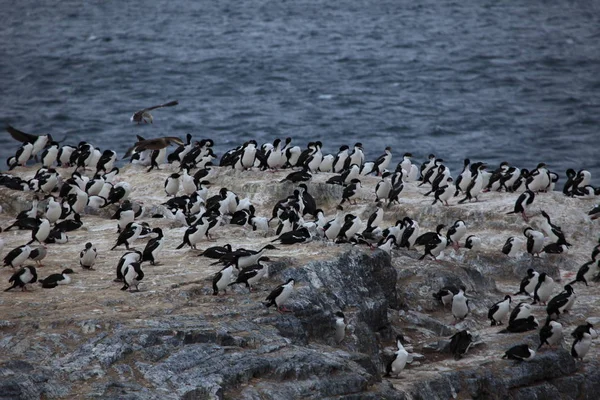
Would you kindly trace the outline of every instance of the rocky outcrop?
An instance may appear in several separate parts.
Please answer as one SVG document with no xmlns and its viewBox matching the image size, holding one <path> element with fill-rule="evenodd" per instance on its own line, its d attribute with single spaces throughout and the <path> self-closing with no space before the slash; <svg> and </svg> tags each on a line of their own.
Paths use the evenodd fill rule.
<svg viewBox="0 0 600 400">
<path fill-rule="evenodd" d="M 576 325 L 597 314 L 598 302 L 594 287 L 576 286 L 579 299 L 571 314 L 561 316 L 568 340 L 556 349 L 542 349 L 532 361 L 520 364 L 500 359 L 513 344 L 526 343 L 537 349 L 538 331 L 503 335 L 487 321 L 487 308 L 514 291 L 529 267 L 550 274 L 562 287 L 586 258 L 597 237 L 597 229 L 576 206 L 576 199 L 564 199 L 552 193 L 540 195 L 535 203 L 539 208 L 552 209 L 574 245 L 569 254 L 533 259 L 527 254 L 512 259 L 498 252 L 509 235 L 522 235 L 523 223 L 518 216 L 505 216 L 512 201 L 509 194 L 491 194 L 483 202 L 450 207 L 423 205 L 423 196 L 414 185 L 408 183 L 400 205 L 385 209 L 385 226 L 407 215 L 419 220 L 423 233 L 441 222 L 449 224 L 460 217 L 468 223 L 470 233 L 480 235 L 484 246 L 477 251 L 447 249 L 439 261 L 419 261 L 422 250 L 394 250 L 391 257 L 380 250 L 327 243 L 317 239 L 304 245 L 283 247 L 270 253 L 269 276 L 251 294 L 243 285 L 232 287 L 227 295 L 212 296 L 211 278 L 220 268 L 191 250 L 176 250 L 185 229 L 172 220 L 148 218 L 161 210 L 165 197 L 160 188 L 169 171 L 153 171 L 152 180 L 131 166 L 123 169 L 123 179 L 133 183 L 132 200 L 144 200 L 146 222 L 164 229 L 166 244 L 156 266 L 144 265 L 145 276 L 140 293 L 123 292 L 113 281 L 116 262 L 124 250 L 110 251 L 115 239 L 115 221 L 107 219 L 115 210 L 111 207 L 85 216 L 83 229 L 70 233 L 68 245 L 50 245 L 45 267 L 37 269 L 42 277 L 70 265 L 79 271 L 72 285 L 47 291 L 36 287 L 31 293 L 9 292 L 0 296 L 4 320 L 0 321 L 0 398 L 207 399 L 276 399 L 289 398 L 382 399 L 446 399 L 450 398 L 521 399 L 538 398 L 593 399 L 600 390 L 599 359 L 595 344 L 583 363 L 569 356 L 570 333 Z M 290 194 L 295 185 L 280 182 L 283 172 L 272 175 L 255 171 L 215 170 L 215 191 L 224 186 L 252 199 L 260 215 L 269 215 L 275 201 Z M 432 298 L 432 293 L 449 284 L 466 286 L 472 310 L 467 318 L 455 325 L 452 315 Z M 257 249 L 273 239 L 273 233 L 255 232 L 228 225 L 215 231 L 216 242 Z M 384 365 L 389 361 L 396 334 L 404 334 L 412 360 L 397 380 L 383 377 Z M 293 312 L 282 314 L 261 304 L 272 288 L 290 278 L 296 279 L 295 293 L 286 306 Z M 460 361 L 440 352 L 454 331 L 470 328 L 477 342 Z M 323 183 L 328 176 L 317 175 L 309 188 L 329 216 L 341 197 L 341 188 Z M 4 209 L 12 214 L 26 208 L 33 194 L 1 190 L 0 200 Z M 372 190 L 377 178 L 366 177 L 360 204 L 345 207 L 365 220 L 373 209 Z M 100 251 L 96 271 L 82 271 L 77 264 L 78 254 L 87 240 L 93 241 Z M 345 340 L 337 345 L 334 338 L 334 312 L 342 310 L 349 321 Z M 10 231 L 2 234 L 8 249 L 24 243 L 23 232 Z M 536 305 L 534 313 L 542 323 L 546 308 Z M 525 296 L 516 296 L 514 302 L 531 301 Z M 11 271 L 4 270 L 2 278 L 6 281 Z M 0 215 L 4 227 L 9 217 Z M 202 241 L 200 248 L 214 245 Z"/>
</svg>

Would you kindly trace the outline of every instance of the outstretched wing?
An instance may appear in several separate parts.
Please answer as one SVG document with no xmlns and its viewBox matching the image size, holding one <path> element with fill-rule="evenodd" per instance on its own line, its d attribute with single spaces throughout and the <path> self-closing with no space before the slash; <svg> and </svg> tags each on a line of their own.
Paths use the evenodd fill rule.
<svg viewBox="0 0 600 400">
<path fill-rule="evenodd" d="M 16 140 L 24 143 L 28 142 L 30 143 L 34 143 L 38 137 L 38 136 L 31 134 L 26 133 L 16 129 L 9 125 L 6 128 L 7 132 Z"/>
</svg>

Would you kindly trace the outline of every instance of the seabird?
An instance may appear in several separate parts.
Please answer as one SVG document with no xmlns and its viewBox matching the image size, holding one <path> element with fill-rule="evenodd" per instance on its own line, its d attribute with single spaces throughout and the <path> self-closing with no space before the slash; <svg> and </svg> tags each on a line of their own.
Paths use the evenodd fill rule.
<svg viewBox="0 0 600 400">
<path fill-rule="evenodd" d="M 529 218 L 526 214 L 526 210 L 533 202 L 535 198 L 535 193 L 528 189 L 526 191 L 520 194 L 515 203 L 513 211 L 506 213 L 509 214 L 515 214 L 520 213 L 524 221 L 528 222 Z"/>
<path fill-rule="evenodd" d="M 144 275 L 140 263 L 134 262 L 124 268 L 123 275 L 123 279 L 124 285 L 120 290 L 125 290 L 129 289 L 130 293 L 134 291 L 133 289 L 135 286 L 135 291 L 139 293 L 139 284 L 142 279 L 143 281 Z"/>
<path fill-rule="evenodd" d="M 26 285 L 30 283 L 35 283 L 37 280 L 37 274 L 35 266 L 25 266 L 11 276 L 8 282 L 13 285 L 5 290 L 5 292 L 9 291 L 14 288 L 21 287 L 22 291 L 26 291 Z"/>
<path fill-rule="evenodd" d="M 39 280 L 38 283 L 44 288 L 54 288 L 59 285 L 69 284 L 71 281 L 71 277 L 68 275 L 76 273 L 70 268 L 66 268 L 60 273 L 56 273 L 50 275 L 44 279 Z"/>
<path fill-rule="evenodd" d="M 452 302 L 454 295 L 458 294 L 459 290 L 457 287 L 453 286 L 443 286 L 438 292 L 433 294 L 433 297 L 441 302 L 443 306 L 445 306 L 452 303 Z"/>
<path fill-rule="evenodd" d="M 119 260 L 117 264 L 116 271 L 116 277 L 115 282 L 123 282 L 123 274 L 126 267 L 135 262 L 140 263 L 142 258 L 142 252 L 135 250 L 134 251 L 130 251 L 123 254 Z"/>
<path fill-rule="evenodd" d="M 50 134 L 42 135 L 35 135 L 27 133 L 20 131 L 9 125 L 6 128 L 7 132 L 16 140 L 25 144 L 28 143 L 32 145 L 31 148 L 30 156 L 34 156 L 37 160 L 37 154 L 43 149 L 50 143 L 54 140 Z"/>
<path fill-rule="evenodd" d="M 473 338 L 471 334 L 468 330 L 463 330 L 458 332 L 451 336 L 451 340 L 446 349 L 453 355 L 455 360 L 459 360 L 468 350 L 473 342 Z"/>
<path fill-rule="evenodd" d="M 39 267 L 43 267 L 41 261 L 46 257 L 47 253 L 47 249 L 45 245 L 40 245 L 33 247 L 29 255 L 29 259 L 35 262 L 36 262 L 37 266 Z"/>
<path fill-rule="evenodd" d="M 534 300 L 532 304 L 537 304 L 538 301 L 544 304 L 549 300 L 553 290 L 554 286 L 554 280 L 544 272 L 539 275 L 537 284 L 534 290 Z"/>
<path fill-rule="evenodd" d="M 563 329 L 562 325 L 558 322 L 551 319 L 552 318 L 547 318 L 546 323 L 540 330 L 539 334 L 540 340 L 540 344 L 537 349 L 539 351 L 541 347 L 545 344 L 551 347 L 559 343 L 563 338 Z"/>
<path fill-rule="evenodd" d="M 347 324 L 345 316 L 342 311 L 336 311 L 334 320 L 335 326 L 335 342 L 338 344 L 342 342 L 344 340 Z"/>
<path fill-rule="evenodd" d="M 135 112 L 130 119 L 132 122 L 141 123 L 141 122 L 148 123 L 153 123 L 153 118 L 149 111 L 153 111 L 152 110 L 166 107 L 170 107 L 178 105 L 178 101 L 170 101 L 170 102 L 145 108 L 141 110 Z"/>
<path fill-rule="evenodd" d="M 571 309 L 574 304 L 576 297 L 573 289 L 571 285 L 568 284 L 564 286 L 564 291 L 555 296 L 548 302 L 547 307 L 547 313 L 549 317 L 556 315 L 557 319 L 561 313 L 567 313 Z"/>
<path fill-rule="evenodd" d="M 257 260 L 256 264 L 245 267 L 240 271 L 235 281 L 229 284 L 229 286 L 237 284 L 245 284 L 248 289 L 252 292 L 254 284 L 264 277 L 268 275 L 268 265 L 262 265 L 263 262 L 268 262 L 270 261 L 269 257 L 263 256 Z"/>
<path fill-rule="evenodd" d="M 502 358 L 505 359 L 520 361 L 528 361 L 532 360 L 535 355 L 535 351 L 529 348 L 528 344 L 523 344 L 512 347 L 508 350 L 506 352 Z"/>
<path fill-rule="evenodd" d="M 234 265 L 230 263 L 214 275 L 212 282 L 213 288 L 213 295 L 218 295 L 220 289 L 226 294 L 226 288 L 232 282 Z"/>
<path fill-rule="evenodd" d="M 384 377 L 391 377 L 393 373 L 397 378 L 401 372 L 405 368 L 408 358 L 408 353 L 405 349 L 402 344 L 402 336 L 398 335 L 396 338 L 397 350 L 392 358 L 386 367 L 386 372 Z"/>
<path fill-rule="evenodd" d="M 11 266 L 13 269 L 22 265 L 29 257 L 31 249 L 28 245 L 23 245 L 13 249 L 4 257 L 3 262 L 4 262 L 3 266 Z"/>
<path fill-rule="evenodd" d="M 263 304 L 268 308 L 274 305 L 276 306 L 279 312 L 288 312 L 288 310 L 282 305 L 286 302 L 293 292 L 295 280 L 291 278 L 285 283 L 280 285 L 273 290 L 267 297 Z"/>
<path fill-rule="evenodd" d="M 597 334 L 593 328 L 592 324 L 588 323 L 587 324 L 578 326 L 573 332 L 572 335 L 575 339 L 572 345 L 571 352 L 572 356 L 577 359 L 582 360 L 589 350 L 591 346 L 592 337 L 593 338 L 597 336 Z"/>
<path fill-rule="evenodd" d="M 460 286 L 459 291 L 456 295 L 453 296 L 452 303 L 452 313 L 456 321 L 465 319 L 469 312 L 469 308 L 468 301 L 465 296 L 465 292 L 466 290 L 465 286 Z"/>
<path fill-rule="evenodd" d="M 204 250 L 202 253 L 198 254 L 198 256 L 203 256 L 208 258 L 219 259 L 224 255 L 232 252 L 232 247 L 230 244 L 226 244 L 223 246 L 216 246 L 210 247 Z"/>
<path fill-rule="evenodd" d="M 496 303 L 489 309 L 488 314 L 488 318 L 491 322 L 491 326 L 501 325 L 508 315 L 510 310 L 511 296 L 507 295 L 503 298 L 505 299 Z"/>
<path fill-rule="evenodd" d="M 172 144 L 183 145 L 184 143 L 182 140 L 176 137 L 162 137 L 158 138 L 152 139 L 139 140 L 131 147 L 126 152 L 122 159 L 129 158 L 132 154 L 137 153 L 141 153 L 147 150 L 159 150 L 167 147 Z"/>
<path fill-rule="evenodd" d="M 80 266 L 84 269 L 93 270 L 93 267 L 96 261 L 97 255 L 97 251 L 91 242 L 86 242 L 84 249 L 80 252 L 79 256 L 80 260 Z"/>
<path fill-rule="evenodd" d="M 149 261 L 151 265 L 155 265 L 156 263 L 155 259 L 160 252 L 163 246 L 165 241 L 162 229 L 158 227 L 152 229 L 152 232 L 156 233 L 157 237 L 150 239 L 147 243 L 143 251 L 142 261 Z"/>
</svg>

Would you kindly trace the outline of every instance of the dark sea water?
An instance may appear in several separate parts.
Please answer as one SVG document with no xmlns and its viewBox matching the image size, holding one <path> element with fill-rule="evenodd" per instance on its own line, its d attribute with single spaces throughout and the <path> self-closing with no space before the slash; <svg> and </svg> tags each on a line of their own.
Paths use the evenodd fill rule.
<svg viewBox="0 0 600 400">
<path fill-rule="evenodd" d="M 122 155 L 138 134 L 148 138 L 166 135 L 184 137 L 189 131 L 195 139 L 214 138 L 218 154 L 252 137 L 261 142 L 291 136 L 297 145 L 321 138 L 326 152 L 335 152 L 341 144 L 362 141 L 369 159 L 377 156 L 390 144 L 398 162 L 402 153 L 410 150 L 420 162 L 431 152 L 446 159 L 455 176 L 464 156 L 495 165 L 504 160 L 528 169 L 543 161 L 563 176 L 566 168 L 587 168 L 599 183 L 600 97 L 600 2 L 594 1 L 403 1 L 399 0 L 273 1 L 250 0 L 224 1 L 161 0 L 144 2 L 4 0 L 0 28 L 0 122 L 33 133 L 52 133 L 57 139 L 67 134 L 67 142 L 89 141 L 101 149 L 113 148 Z M 154 125 L 137 126 L 128 121 L 134 110 L 176 99 L 180 106 L 156 111 Z M 0 163 L 13 153 L 19 145 L 4 130 L 0 135 Z"/>
</svg>

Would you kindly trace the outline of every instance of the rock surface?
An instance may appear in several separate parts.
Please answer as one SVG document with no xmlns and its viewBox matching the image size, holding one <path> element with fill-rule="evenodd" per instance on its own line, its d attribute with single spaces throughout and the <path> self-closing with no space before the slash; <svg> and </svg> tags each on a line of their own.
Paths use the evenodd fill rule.
<svg viewBox="0 0 600 400">
<path fill-rule="evenodd" d="M 147 174 L 142 167 L 133 165 L 123 168 L 119 178 L 132 184 L 131 200 L 142 201 L 147 210 L 141 220 L 165 230 L 166 243 L 157 265 L 144 264 L 145 275 L 139 293 L 124 292 L 114 281 L 116 264 L 124 249 L 110 251 L 116 238 L 116 221 L 108 219 L 116 207 L 84 215 L 84 228 L 70 233 L 67 245 L 48 244 L 48 255 L 38 273 L 42 277 L 70 266 L 78 272 L 72 284 L 49 290 L 36 286 L 29 292 L 14 291 L 0 294 L 0 350 L 0 398 L 200 399 L 205 398 L 244 399 L 320 398 L 367 399 L 530 398 L 595 399 L 600 387 L 600 361 L 596 342 L 582 363 L 569 355 L 573 327 L 598 314 L 600 302 L 595 285 L 574 285 L 578 298 L 572 312 L 559 318 L 565 327 L 566 341 L 558 349 L 543 348 L 531 362 L 516 363 L 500 359 L 506 349 L 518 343 L 539 344 L 538 331 L 515 334 L 497 334 L 502 327 L 490 327 L 486 312 L 491 304 L 516 291 L 528 267 L 549 273 L 557 282 L 556 294 L 563 284 L 573 279 L 578 267 L 587 260 L 599 234 L 598 225 L 585 216 L 593 201 L 565 198 L 559 192 L 538 195 L 530 213 L 548 210 L 574 245 L 567 254 L 531 260 L 527 253 L 511 260 L 499 251 L 508 237 L 521 235 L 525 224 L 518 215 L 507 216 L 517 194 L 484 193 L 478 203 L 433 207 L 423 188 L 407 183 L 400 205 L 385 209 L 384 227 L 407 215 L 420 222 L 422 233 L 442 222 L 450 226 L 457 218 L 466 221 L 470 233 L 480 236 L 484 245 L 477 251 L 446 249 L 440 261 L 419 261 L 422 250 L 394 250 L 391 257 L 382 251 L 347 244 L 336 245 L 318 240 L 303 245 L 281 246 L 270 252 L 269 278 L 257 284 L 257 291 L 251 293 L 242 285 L 232 287 L 226 295 L 212 296 L 211 277 L 221 268 L 192 250 L 176 250 L 186 229 L 173 220 L 150 218 L 152 214 L 164 211 L 163 183 L 172 165 Z M 271 173 L 213 168 L 211 196 L 222 186 L 252 200 L 259 215 L 269 216 L 274 203 L 294 191 L 295 185 L 278 183 L 288 172 Z M 452 315 L 432 298 L 432 294 L 446 284 L 464 284 L 470 297 L 471 314 L 455 326 Z M 217 243 L 201 242 L 199 248 L 230 242 L 236 247 L 258 249 L 271 241 L 275 235 L 228 225 L 213 231 Z M 479 342 L 460 361 L 430 349 L 464 327 L 477 335 Z M 398 333 L 403 333 L 413 360 L 396 380 L 382 377 Z M 331 174 L 318 174 L 308 188 L 329 217 L 341 198 L 341 187 L 324 184 Z M 1 224 L 4 228 L 18 211 L 26 209 L 34 194 L 0 188 Z M 289 313 L 279 313 L 260 304 L 272 289 L 289 278 L 296 279 L 296 291 L 288 303 Z M 375 177 L 365 177 L 358 204 L 345 207 L 365 220 L 373 210 Z M 78 265 L 78 254 L 88 240 L 97 245 L 99 256 L 95 271 L 83 271 Z M 1 234 L 6 244 L 3 253 L 30 240 L 30 231 L 9 231 Z M 334 312 L 342 310 L 349 322 L 344 341 L 337 345 L 334 338 Z M 532 306 L 538 320 L 545 320 L 545 306 Z M 16 170 L 22 177 L 31 177 L 36 170 L 29 168 Z M 6 285 L 12 272 L 7 266 L 0 274 Z M 536 215 L 530 225 L 537 227 L 542 219 Z M 515 296 L 514 301 L 530 301 L 525 296 Z M 143 239 L 135 247 L 143 249 Z"/>
</svg>

